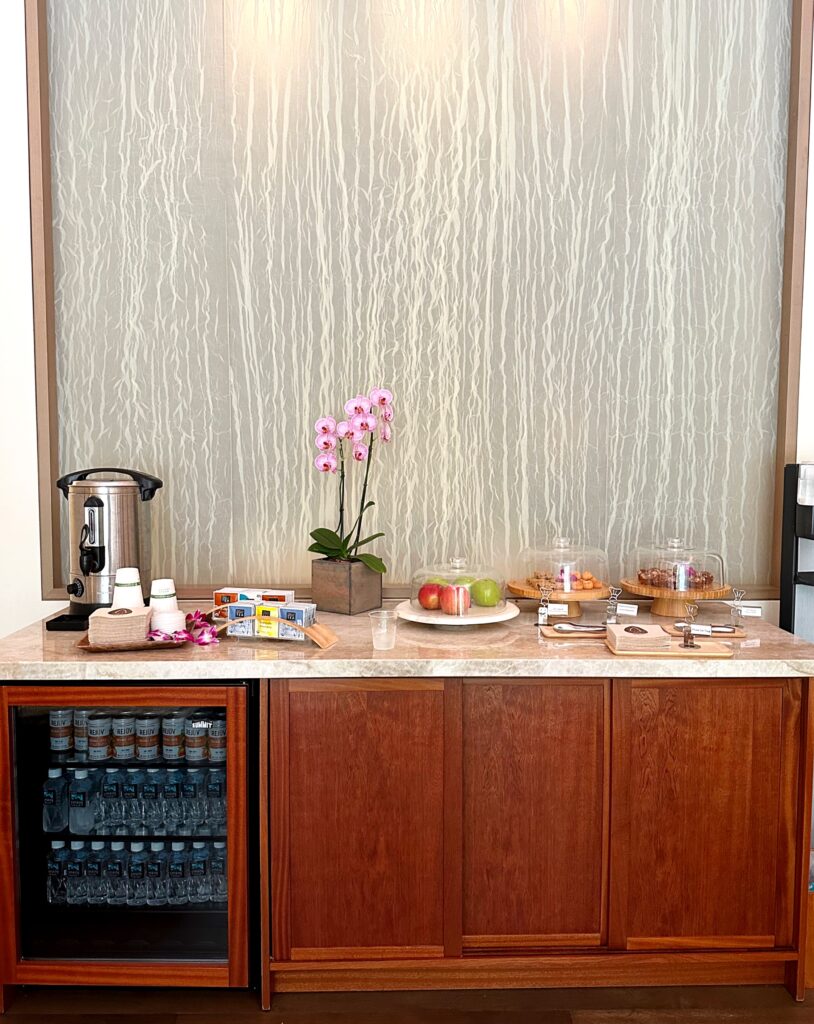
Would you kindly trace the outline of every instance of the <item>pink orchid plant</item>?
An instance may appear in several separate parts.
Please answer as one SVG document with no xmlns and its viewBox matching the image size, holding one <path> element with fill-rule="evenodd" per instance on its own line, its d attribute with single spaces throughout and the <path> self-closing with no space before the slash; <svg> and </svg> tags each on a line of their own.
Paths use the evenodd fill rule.
<svg viewBox="0 0 814 1024">
<path fill-rule="evenodd" d="M 332 559 L 363 562 L 370 570 L 385 574 L 386 568 L 381 558 L 360 548 L 383 536 L 381 532 L 361 538 L 363 515 L 376 503 L 367 500 L 368 484 L 375 442 L 389 443 L 392 439 L 392 424 L 394 417 L 392 392 L 386 388 L 376 387 L 366 396 L 360 394 L 348 400 L 343 406 L 344 418 L 338 420 L 332 416 L 321 416 L 315 423 L 316 436 L 315 444 L 320 453 L 314 460 L 315 467 L 322 473 L 339 474 L 339 514 L 337 529 L 318 528 L 310 534 L 313 541 L 308 550 Z M 365 463 L 365 468 L 358 515 L 346 534 L 345 508 L 346 465 L 354 462 Z"/>
</svg>

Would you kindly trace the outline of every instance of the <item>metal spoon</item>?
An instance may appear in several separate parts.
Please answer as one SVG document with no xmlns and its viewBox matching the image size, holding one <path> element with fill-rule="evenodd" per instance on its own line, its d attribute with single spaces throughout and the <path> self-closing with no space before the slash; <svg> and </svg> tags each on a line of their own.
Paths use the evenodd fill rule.
<svg viewBox="0 0 814 1024">
<path fill-rule="evenodd" d="M 717 624 L 710 627 L 713 634 L 727 634 L 734 633 L 736 629 L 736 626 L 721 624 Z M 680 629 L 685 629 L 686 623 L 682 621 L 675 623 L 675 628 Z"/>
<path fill-rule="evenodd" d="M 565 633 L 578 632 L 588 632 L 592 633 L 599 632 L 605 632 L 605 627 L 601 625 L 599 626 L 591 626 L 582 624 L 566 623 L 556 623 L 553 627 L 556 631 Z"/>
</svg>

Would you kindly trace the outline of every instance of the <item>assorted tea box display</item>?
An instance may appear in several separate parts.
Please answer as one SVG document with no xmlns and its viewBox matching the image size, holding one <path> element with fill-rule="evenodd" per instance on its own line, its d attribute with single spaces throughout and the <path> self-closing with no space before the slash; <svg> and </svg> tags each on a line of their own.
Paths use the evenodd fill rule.
<svg viewBox="0 0 814 1024">
<path fill-rule="evenodd" d="M 223 620 L 229 618 L 228 607 L 240 603 L 286 604 L 295 601 L 295 591 L 271 587 L 259 589 L 251 588 L 225 587 L 213 592 L 213 603 L 216 609 L 212 617 Z"/>
<path fill-rule="evenodd" d="M 268 638 L 304 641 L 306 636 L 298 629 L 293 628 L 287 623 L 295 623 L 304 628 L 314 624 L 316 615 L 316 605 L 312 603 L 295 603 L 291 602 L 284 605 L 272 604 L 258 604 L 256 608 L 256 627 L 257 635 Z"/>
</svg>

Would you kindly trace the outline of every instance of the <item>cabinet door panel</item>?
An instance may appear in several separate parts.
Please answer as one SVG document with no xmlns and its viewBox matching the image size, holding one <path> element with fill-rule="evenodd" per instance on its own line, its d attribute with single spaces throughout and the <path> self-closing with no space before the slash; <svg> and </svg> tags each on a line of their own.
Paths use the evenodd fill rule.
<svg viewBox="0 0 814 1024">
<path fill-rule="evenodd" d="M 443 947 L 442 800 L 443 762 L 443 693 L 438 689 L 399 691 L 291 692 L 289 700 L 290 904 L 291 959 L 441 956 Z"/>
<path fill-rule="evenodd" d="M 794 830 L 796 782 L 789 770 L 799 731 L 799 686 L 795 682 L 775 681 L 754 685 L 724 682 L 671 684 L 644 682 L 614 684 L 613 844 L 611 864 L 612 944 L 624 948 L 765 948 L 790 942 L 790 897 L 786 864 Z"/>
<path fill-rule="evenodd" d="M 608 683 L 590 680 L 582 682 L 465 684 L 463 701 L 464 869 L 463 896 L 464 946 L 470 950 L 599 945 L 603 941 L 607 823 Z"/>
</svg>

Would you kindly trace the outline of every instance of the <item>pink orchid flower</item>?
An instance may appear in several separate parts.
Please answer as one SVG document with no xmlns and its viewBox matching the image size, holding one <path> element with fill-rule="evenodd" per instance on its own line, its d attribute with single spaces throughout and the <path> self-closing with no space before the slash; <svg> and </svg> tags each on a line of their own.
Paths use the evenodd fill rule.
<svg viewBox="0 0 814 1024">
<path fill-rule="evenodd" d="M 392 440 L 392 428 L 388 422 L 385 421 L 380 424 L 380 437 L 381 441 L 387 443 Z"/>
<path fill-rule="evenodd" d="M 394 411 L 392 405 L 388 404 L 383 406 L 382 411 L 382 416 L 385 421 L 389 423 L 393 421 L 394 417 Z"/>
<path fill-rule="evenodd" d="M 319 471 L 325 473 L 329 472 L 336 473 L 338 464 L 336 456 L 333 452 L 329 452 L 318 455 L 314 462 L 314 464 Z"/>
<path fill-rule="evenodd" d="M 369 432 L 375 430 L 377 424 L 376 417 L 369 413 L 367 414 L 356 414 L 351 420 L 352 429 L 356 432 Z"/>
<path fill-rule="evenodd" d="M 318 434 L 332 434 L 336 432 L 337 426 L 336 420 L 331 415 L 317 420 L 315 424 L 315 429 Z"/>
<path fill-rule="evenodd" d="M 393 398 L 392 392 L 385 388 L 375 388 L 371 390 L 369 397 L 372 404 L 378 406 L 386 406 L 392 404 Z"/>
<path fill-rule="evenodd" d="M 322 451 L 331 452 L 336 449 L 338 440 L 336 435 L 332 433 L 323 433 L 317 435 L 315 442 L 316 446 Z"/>
<path fill-rule="evenodd" d="M 353 444 L 352 452 L 354 460 L 359 461 L 364 461 L 368 458 L 369 449 L 367 445 L 361 442 L 357 442 Z"/>
<path fill-rule="evenodd" d="M 371 411 L 371 404 L 368 398 L 363 395 L 357 395 L 356 397 L 348 400 L 344 405 L 344 410 L 348 417 L 352 417 L 358 415 L 369 414 Z"/>
<path fill-rule="evenodd" d="M 344 439 L 351 435 L 353 431 L 350 423 L 346 420 L 342 420 L 336 424 L 336 434 L 339 439 Z"/>
</svg>

